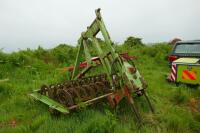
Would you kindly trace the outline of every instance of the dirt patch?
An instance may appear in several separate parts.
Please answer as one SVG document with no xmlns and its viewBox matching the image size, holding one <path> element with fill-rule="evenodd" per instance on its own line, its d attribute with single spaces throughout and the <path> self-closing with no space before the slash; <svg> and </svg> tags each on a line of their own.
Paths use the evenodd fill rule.
<svg viewBox="0 0 200 133">
<path fill-rule="evenodd" d="M 200 105 L 198 100 L 196 99 L 198 98 L 193 98 L 195 97 L 191 98 L 190 99 L 188 103 L 188 106 L 191 112 L 195 113 L 200 112 Z"/>
<path fill-rule="evenodd" d="M 7 127 L 5 126 L 13 127 L 13 128 L 17 126 L 18 124 L 16 119 L 11 119 L 11 120 L 4 122 L 0 122 L 0 128 Z"/>
</svg>

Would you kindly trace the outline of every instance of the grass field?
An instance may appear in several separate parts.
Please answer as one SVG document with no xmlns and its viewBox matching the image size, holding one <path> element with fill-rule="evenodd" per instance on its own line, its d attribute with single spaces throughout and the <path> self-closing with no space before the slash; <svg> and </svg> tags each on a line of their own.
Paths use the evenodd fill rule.
<svg viewBox="0 0 200 133">
<path fill-rule="evenodd" d="M 15 53 L 7 54 L 0 52 L 0 58 L 1 62 L 0 67 L 0 79 L 8 78 L 10 80 L 6 82 L 0 82 L 0 132 L 4 133 L 11 132 L 58 132 L 77 133 L 81 132 L 86 133 L 130 133 L 134 132 L 149 133 L 187 133 L 200 132 L 200 89 L 197 87 L 193 87 L 184 85 L 176 86 L 175 84 L 169 83 L 165 80 L 167 74 L 170 70 L 168 64 L 167 55 L 172 47 L 163 43 L 150 46 L 139 46 L 131 47 L 124 45 L 116 46 L 117 51 L 122 52 L 127 52 L 131 55 L 136 56 L 135 64 L 148 83 L 148 93 L 157 113 L 151 114 L 148 109 L 142 98 L 137 99 L 140 110 L 144 119 L 144 125 L 140 128 L 137 127 L 134 120 L 134 115 L 131 111 L 126 100 L 123 100 L 121 104 L 114 109 L 111 109 L 106 103 L 102 103 L 77 111 L 66 116 L 62 115 L 56 117 L 50 114 L 46 105 L 32 99 L 28 95 L 32 90 L 40 88 L 41 85 L 46 84 L 51 84 L 64 81 L 69 79 L 66 73 L 62 72 L 61 68 L 69 65 L 74 62 L 77 48 L 66 45 L 60 45 L 53 49 L 46 50 L 40 47 L 36 50 L 31 50 L 29 49 Z"/>
</svg>

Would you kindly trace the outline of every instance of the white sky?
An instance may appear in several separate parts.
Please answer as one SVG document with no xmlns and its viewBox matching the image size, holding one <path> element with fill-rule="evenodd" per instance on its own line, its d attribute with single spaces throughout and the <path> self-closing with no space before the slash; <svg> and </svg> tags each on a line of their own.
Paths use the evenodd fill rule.
<svg viewBox="0 0 200 133">
<path fill-rule="evenodd" d="M 168 41 L 174 37 L 178 37 L 187 40 L 196 39 L 200 39 L 200 0 L 122 0 L 49 0 L 0 0 L 0 48 L 4 48 L 4 51 L 8 52 L 19 49 L 32 48 L 37 48 L 39 45 L 45 48 L 50 48 L 62 43 L 72 44 L 75 45 L 82 31 L 84 31 L 91 23 L 95 17 L 94 10 L 99 7 L 102 9 L 101 11 L 104 21 L 113 41 L 116 42 L 122 42 L 129 36 L 137 36 L 143 38 L 143 42 L 155 42 Z"/>
</svg>

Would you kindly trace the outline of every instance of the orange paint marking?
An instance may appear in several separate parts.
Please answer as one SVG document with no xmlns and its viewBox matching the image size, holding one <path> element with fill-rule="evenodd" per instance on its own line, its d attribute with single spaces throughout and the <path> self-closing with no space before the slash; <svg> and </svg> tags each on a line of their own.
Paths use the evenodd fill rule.
<svg viewBox="0 0 200 133">
<path fill-rule="evenodd" d="M 197 78 L 196 72 L 187 70 L 184 70 L 182 73 L 182 79 L 187 80 L 196 80 Z"/>
</svg>

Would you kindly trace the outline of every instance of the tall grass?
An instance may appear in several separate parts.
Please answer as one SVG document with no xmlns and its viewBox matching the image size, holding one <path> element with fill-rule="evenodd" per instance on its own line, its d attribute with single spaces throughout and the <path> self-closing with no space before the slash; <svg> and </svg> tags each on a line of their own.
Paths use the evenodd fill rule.
<svg viewBox="0 0 200 133">
<path fill-rule="evenodd" d="M 29 49 L 9 54 L 6 54 L 0 51 L 0 58 L 1 62 L 0 67 L 0 79 L 9 78 L 9 82 L 0 83 L 0 132 L 4 133 L 5 132 L 84 132 L 99 133 L 114 132 L 119 133 L 123 132 L 127 133 L 138 132 L 151 133 L 160 132 L 165 133 L 196 132 L 200 132 L 200 116 L 198 112 L 191 112 L 190 108 L 188 105 L 189 99 L 194 97 L 199 101 L 200 92 L 198 88 L 195 89 L 184 85 L 178 86 L 168 83 L 165 79 L 166 74 L 170 71 L 167 60 L 167 56 L 172 46 L 163 43 L 151 46 L 141 45 L 133 45 L 131 48 L 126 45 L 115 45 L 117 52 L 127 52 L 138 59 L 134 61 L 137 67 L 148 83 L 148 90 L 147 90 L 156 112 L 155 114 L 151 114 L 143 98 L 136 99 L 142 115 L 144 119 L 144 125 L 140 128 L 137 127 L 134 120 L 134 115 L 130 108 L 130 106 L 125 99 L 114 109 L 112 109 L 105 103 L 101 103 L 95 106 L 87 107 L 82 110 L 74 112 L 66 116 L 62 115 L 58 117 L 52 116 L 48 111 L 48 107 L 41 103 L 32 99 L 28 95 L 31 91 L 38 88 L 43 84 L 53 84 L 68 79 L 67 74 L 57 69 L 73 64 L 76 56 L 77 48 L 62 44 L 53 49 L 44 49 L 40 47 L 34 51 Z M 11 125 L 12 121 L 17 123 L 13 126 Z"/>
</svg>

